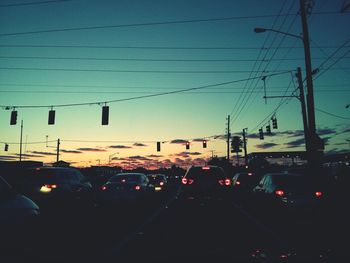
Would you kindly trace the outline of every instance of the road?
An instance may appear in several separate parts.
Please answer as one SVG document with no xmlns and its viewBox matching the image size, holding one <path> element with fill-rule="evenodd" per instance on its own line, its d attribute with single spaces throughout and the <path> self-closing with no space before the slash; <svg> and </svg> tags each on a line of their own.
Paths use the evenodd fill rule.
<svg viewBox="0 0 350 263">
<path fill-rule="evenodd" d="M 332 216 L 326 213 L 298 216 L 291 214 L 271 214 L 247 202 L 240 202 L 232 198 L 225 199 L 189 200 L 177 199 L 175 188 L 148 204 L 132 207 L 114 207 L 110 208 L 88 207 L 77 209 L 44 211 L 39 223 L 34 227 L 13 235 L 12 240 L 8 239 L 0 257 L 1 262 L 28 262 L 32 260 L 38 262 L 200 262 L 347 262 L 346 244 L 339 240 L 348 236 L 347 222 L 350 217 L 331 210 Z"/>
</svg>

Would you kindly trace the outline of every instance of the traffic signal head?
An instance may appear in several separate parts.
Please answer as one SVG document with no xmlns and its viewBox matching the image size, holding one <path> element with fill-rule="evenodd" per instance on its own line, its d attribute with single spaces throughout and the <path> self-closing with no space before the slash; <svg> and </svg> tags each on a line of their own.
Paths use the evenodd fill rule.
<svg viewBox="0 0 350 263">
<path fill-rule="evenodd" d="M 260 140 L 264 140 L 264 135 L 263 130 L 261 127 L 259 130 L 259 136 Z"/>
<path fill-rule="evenodd" d="M 109 106 L 103 106 L 102 109 L 102 125 L 108 125 L 109 121 Z"/>
<path fill-rule="evenodd" d="M 8 144 L 5 144 L 5 148 L 4 151 L 8 151 Z"/>
<path fill-rule="evenodd" d="M 48 125 L 52 125 L 55 124 L 55 112 L 54 110 L 50 110 L 49 112 L 48 121 Z"/>
<path fill-rule="evenodd" d="M 15 110 L 14 109 L 11 113 L 10 125 L 16 125 L 17 123 L 17 111 Z"/>
<path fill-rule="evenodd" d="M 190 142 L 188 140 L 186 143 L 186 149 L 190 149 Z"/>
<path fill-rule="evenodd" d="M 203 140 L 203 148 L 207 148 L 207 141 L 205 140 Z"/>
<path fill-rule="evenodd" d="M 278 128 L 277 121 L 276 117 L 275 116 L 272 120 L 272 123 L 273 129 L 277 129 Z"/>
<path fill-rule="evenodd" d="M 272 126 L 268 125 L 266 127 L 266 133 L 270 135 L 271 133 L 271 127 Z"/>
<path fill-rule="evenodd" d="M 161 150 L 161 142 L 157 142 L 157 152 L 160 152 Z"/>
</svg>

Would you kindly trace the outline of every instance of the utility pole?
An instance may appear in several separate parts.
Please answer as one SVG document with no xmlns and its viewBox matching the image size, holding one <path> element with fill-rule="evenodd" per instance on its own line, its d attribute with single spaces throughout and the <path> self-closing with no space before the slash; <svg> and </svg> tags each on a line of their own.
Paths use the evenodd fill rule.
<svg viewBox="0 0 350 263">
<path fill-rule="evenodd" d="M 308 133 L 310 158 L 309 163 L 310 167 L 315 168 L 317 165 L 317 154 L 318 140 L 316 132 L 314 99 L 313 88 L 312 72 L 311 57 L 310 47 L 309 36 L 307 20 L 307 16 L 305 8 L 305 0 L 300 0 L 300 12 L 303 32 L 303 36 L 302 38 L 304 46 L 305 64 L 306 73 L 307 91 L 307 101 L 308 129 Z"/>
<path fill-rule="evenodd" d="M 247 151 L 247 147 L 246 132 L 247 128 L 244 128 L 243 131 L 243 143 L 244 153 L 245 163 L 246 167 L 248 164 Z"/>
<path fill-rule="evenodd" d="M 22 143 L 23 129 L 23 120 L 21 120 L 21 125 L 20 140 L 20 152 L 19 161 L 22 162 Z"/>
<path fill-rule="evenodd" d="M 228 115 L 227 120 L 227 161 L 229 164 L 230 160 L 230 140 L 231 136 L 230 131 L 230 115 Z"/>
<path fill-rule="evenodd" d="M 296 76 L 298 80 L 299 90 L 299 99 L 301 104 L 303 123 L 304 130 L 305 148 L 307 153 L 308 161 L 310 158 L 310 152 L 309 141 L 309 137 L 308 133 L 309 133 L 307 116 L 306 111 L 305 99 L 304 94 L 304 90 L 302 77 L 301 68 L 299 67 L 298 66 Z"/>
<path fill-rule="evenodd" d="M 60 139 L 58 139 L 57 142 L 57 152 L 56 161 L 58 164 L 59 160 L 59 151 L 60 143 Z"/>
</svg>

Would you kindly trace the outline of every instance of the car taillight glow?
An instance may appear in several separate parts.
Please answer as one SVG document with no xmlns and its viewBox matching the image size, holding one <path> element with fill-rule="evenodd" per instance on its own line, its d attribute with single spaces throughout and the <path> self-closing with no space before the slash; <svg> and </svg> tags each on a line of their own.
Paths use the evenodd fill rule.
<svg viewBox="0 0 350 263">
<path fill-rule="evenodd" d="M 187 178 L 182 178 L 182 184 L 184 184 L 184 185 L 188 183 L 188 182 Z"/>
<path fill-rule="evenodd" d="M 48 184 L 44 186 L 47 188 L 54 189 L 58 188 L 57 187 L 57 185 L 55 184 Z"/>
<path fill-rule="evenodd" d="M 284 195 L 284 191 L 282 190 L 277 190 L 276 189 L 275 194 L 279 196 L 283 196 Z"/>
<path fill-rule="evenodd" d="M 239 185 L 241 184 L 240 181 L 235 181 L 237 182 L 234 184 Z"/>
<path fill-rule="evenodd" d="M 248 173 L 248 176 L 254 175 L 252 173 Z"/>
<path fill-rule="evenodd" d="M 160 182 L 159 185 L 162 186 L 164 185 L 164 182 Z"/>
<path fill-rule="evenodd" d="M 224 183 L 226 186 L 230 186 L 231 184 L 231 180 L 227 178 L 228 179 L 225 179 Z"/>
<path fill-rule="evenodd" d="M 135 190 L 139 191 L 141 188 L 139 185 L 136 185 L 135 188 Z"/>
<path fill-rule="evenodd" d="M 107 186 L 103 185 L 101 188 L 101 190 L 105 191 L 106 189 L 107 191 Z"/>
<path fill-rule="evenodd" d="M 202 167 L 202 170 L 210 170 L 210 167 L 206 166 Z"/>
<path fill-rule="evenodd" d="M 316 192 L 315 193 L 316 197 L 321 197 L 322 196 L 322 192 L 318 191 Z"/>
</svg>

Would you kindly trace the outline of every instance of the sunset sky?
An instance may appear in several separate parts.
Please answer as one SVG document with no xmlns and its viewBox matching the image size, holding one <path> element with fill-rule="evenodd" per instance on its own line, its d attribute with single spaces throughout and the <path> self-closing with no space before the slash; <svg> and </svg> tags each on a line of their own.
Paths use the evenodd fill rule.
<svg viewBox="0 0 350 263">
<path fill-rule="evenodd" d="M 275 32 L 255 33 L 254 27 L 270 28 L 296 35 L 301 35 L 301 20 L 298 14 L 299 1 L 291 0 L 215 0 L 160 0 L 156 1 L 130 0 L 70 0 L 64 1 L 2 0 L 0 6 L 0 160 L 18 160 L 21 119 L 24 123 L 23 136 L 24 159 L 53 163 L 56 159 L 56 140 L 60 138 L 60 159 L 81 166 L 113 164 L 156 167 L 174 164 L 186 166 L 192 163 L 202 163 L 213 155 L 226 156 L 226 119 L 229 114 L 232 135 L 241 135 L 243 127 L 248 129 L 248 152 L 265 151 L 304 151 L 303 130 L 300 103 L 297 98 L 277 98 L 264 100 L 264 75 L 267 96 L 291 96 L 297 88 L 296 68 L 300 67 L 305 78 L 304 46 L 300 39 Z M 311 44 L 312 68 L 320 70 L 313 76 L 317 131 L 326 144 L 325 153 L 349 151 L 350 143 L 350 72 L 350 13 L 340 13 L 344 0 L 319 0 L 314 3 L 308 19 Z M 265 136 L 265 140 L 258 140 L 258 128 L 265 127 L 274 115 L 278 121 L 278 127 L 271 136 Z M 109 108 L 109 125 L 101 126 L 101 113 L 106 101 Z M 51 108 L 56 111 L 55 125 L 48 125 L 48 113 Z M 17 125 L 10 125 L 10 114 L 14 107 L 18 112 Z M 202 148 L 202 139 L 208 140 L 208 148 Z M 191 142 L 190 150 L 186 150 L 184 144 L 187 140 Z M 156 148 L 156 141 L 162 141 L 160 153 Z M 4 151 L 5 143 L 9 144 L 9 151 Z"/>
</svg>

